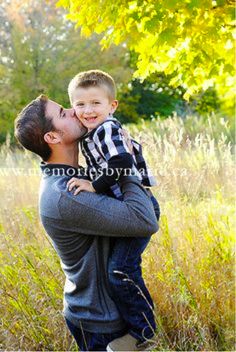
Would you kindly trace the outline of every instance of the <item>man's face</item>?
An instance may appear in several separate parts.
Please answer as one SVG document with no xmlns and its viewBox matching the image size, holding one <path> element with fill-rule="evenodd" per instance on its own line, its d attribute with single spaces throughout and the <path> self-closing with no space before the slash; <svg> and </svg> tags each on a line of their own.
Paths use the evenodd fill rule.
<svg viewBox="0 0 236 352">
<path fill-rule="evenodd" d="M 115 100 L 110 100 L 108 94 L 106 87 L 96 87 L 92 87 L 82 88 L 78 88 L 73 92 L 72 99 L 72 105 L 75 111 L 78 118 L 82 123 L 86 127 L 87 127 L 89 131 L 97 127 L 106 120 L 110 113 L 113 113 L 116 109 L 118 102 Z"/>
<path fill-rule="evenodd" d="M 77 118 L 74 109 L 65 109 L 60 105 L 53 101 L 48 100 L 45 113 L 47 117 L 51 119 L 56 132 L 60 134 L 61 140 L 65 143 L 70 143 L 76 141 L 80 138 L 85 134 L 87 130 Z"/>
</svg>

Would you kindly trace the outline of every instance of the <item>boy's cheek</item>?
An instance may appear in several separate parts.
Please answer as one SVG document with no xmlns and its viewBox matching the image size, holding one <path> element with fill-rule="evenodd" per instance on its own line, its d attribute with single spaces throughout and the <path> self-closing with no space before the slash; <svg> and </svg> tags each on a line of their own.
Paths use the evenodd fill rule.
<svg viewBox="0 0 236 352">
<path fill-rule="evenodd" d="M 77 110 L 75 108 L 75 114 L 77 118 L 81 121 L 81 116 Z"/>
<path fill-rule="evenodd" d="M 76 116 L 77 118 L 82 124 L 84 126 L 87 128 L 88 128 L 88 124 L 86 120 L 77 115 Z"/>
</svg>

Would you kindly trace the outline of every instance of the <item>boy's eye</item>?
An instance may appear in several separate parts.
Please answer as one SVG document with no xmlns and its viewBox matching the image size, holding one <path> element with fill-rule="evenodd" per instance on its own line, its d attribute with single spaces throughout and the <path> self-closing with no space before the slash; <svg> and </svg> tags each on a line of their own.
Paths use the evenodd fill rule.
<svg viewBox="0 0 236 352">
<path fill-rule="evenodd" d="M 78 103 L 77 102 L 76 106 L 80 107 L 85 105 L 82 103 Z"/>
<path fill-rule="evenodd" d="M 93 103 L 97 105 L 101 103 L 99 101 L 95 101 L 95 102 Z"/>
</svg>

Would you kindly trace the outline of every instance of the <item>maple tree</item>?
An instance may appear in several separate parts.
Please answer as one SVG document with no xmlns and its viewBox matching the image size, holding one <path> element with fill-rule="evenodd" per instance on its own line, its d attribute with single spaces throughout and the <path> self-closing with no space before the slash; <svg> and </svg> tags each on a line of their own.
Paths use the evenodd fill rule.
<svg viewBox="0 0 236 352">
<path fill-rule="evenodd" d="M 134 77 L 146 78 L 154 72 L 161 72 L 171 77 L 170 84 L 174 87 L 183 86 L 186 90 L 184 97 L 187 99 L 196 93 L 214 86 L 220 95 L 221 99 L 231 104 L 233 95 L 232 87 L 235 82 L 234 67 L 234 47 L 233 43 L 236 36 L 235 29 L 234 0 L 162 0 L 156 1 L 150 0 L 118 1 L 103 0 L 99 1 L 89 0 L 59 0 L 56 5 L 66 8 L 69 12 L 67 18 L 75 22 L 81 29 L 82 35 L 89 36 L 95 32 L 103 35 L 101 42 L 103 48 L 109 47 L 112 43 L 119 44 L 124 43 L 130 49 L 137 53 L 136 71 Z"/>
</svg>

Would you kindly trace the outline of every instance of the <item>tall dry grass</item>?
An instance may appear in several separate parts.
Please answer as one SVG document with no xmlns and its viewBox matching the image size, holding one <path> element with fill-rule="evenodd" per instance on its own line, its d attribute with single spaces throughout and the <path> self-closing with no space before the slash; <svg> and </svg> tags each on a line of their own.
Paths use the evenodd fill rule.
<svg viewBox="0 0 236 352">
<path fill-rule="evenodd" d="M 153 236 L 150 244 L 143 257 L 143 272 L 148 286 L 154 299 L 157 328 L 155 339 L 157 343 L 157 350 L 212 350 L 225 351 L 234 350 L 234 234 L 235 226 L 234 221 L 235 201 L 234 182 L 235 178 L 232 135 L 230 131 L 230 127 L 224 119 L 212 116 L 207 121 L 191 116 L 182 121 L 179 117 L 170 118 L 164 121 L 143 122 L 138 126 L 129 126 L 130 132 L 143 143 L 146 156 L 159 184 L 154 191 L 160 203 L 162 213 L 159 232 Z M 37 206 L 39 179 L 38 158 L 33 158 L 32 154 L 20 151 L 12 151 L 6 144 L 0 150 L 0 189 L 1 193 L 0 212 L 0 349 L 8 350 L 37 351 L 47 350 L 58 351 L 76 350 L 76 346 L 68 334 L 60 312 L 62 307 L 63 276 L 58 259 L 39 222 Z M 31 176 L 25 176 L 25 169 L 31 170 Z"/>
</svg>

